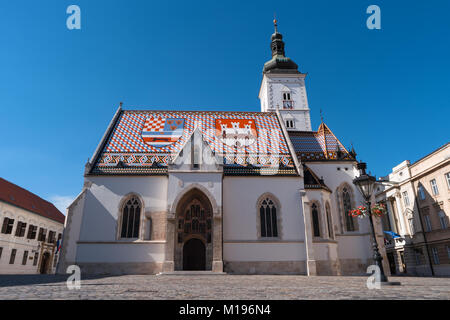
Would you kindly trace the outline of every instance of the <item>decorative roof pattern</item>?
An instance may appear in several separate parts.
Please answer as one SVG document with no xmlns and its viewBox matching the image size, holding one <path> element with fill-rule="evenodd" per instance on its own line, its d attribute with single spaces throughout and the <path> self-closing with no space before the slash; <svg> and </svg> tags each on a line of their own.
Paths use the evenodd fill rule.
<svg viewBox="0 0 450 320">
<path fill-rule="evenodd" d="M 3 201 L 37 214 L 44 217 L 58 222 L 62 224 L 65 222 L 65 216 L 51 203 L 43 199 L 27 190 L 20 187 L 0 177 L 0 201 Z"/>
<path fill-rule="evenodd" d="M 325 123 L 321 123 L 317 132 L 304 131 L 300 132 L 290 131 L 289 135 L 298 158 L 303 162 L 312 161 L 335 160 L 355 160 L 354 154 L 346 150 L 346 149 L 327 126 Z"/>
<path fill-rule="evenodd" d="M 166 172 L 168 165 L 172 160 L 183 148 L 195 130 L 199 130 L 205 143 L 209 146 L 215 155 L 223 157 L 225 167 L 249 167 L 282 167 L 295 173 L 295 168 L 285 139 L 275 113 L 249 112 L 178 111 L 121 111 L 121 112 L 109 135 L 103 148 L 91 172 L 96 174 L 103 173 L 133 173 L 142 174 Z M 174 131 L 170 134 L 171 126 L 164 134 L 161 123 L 166 119 L 176 120 L 179 125 L 173 126 Z M 152 133 L 160 139 L 165 139 L 168 143 L 157 140 L 150 140 Z M 230 143 L 230 137 L 235 137 L 235 143 Z"/>
</svg>

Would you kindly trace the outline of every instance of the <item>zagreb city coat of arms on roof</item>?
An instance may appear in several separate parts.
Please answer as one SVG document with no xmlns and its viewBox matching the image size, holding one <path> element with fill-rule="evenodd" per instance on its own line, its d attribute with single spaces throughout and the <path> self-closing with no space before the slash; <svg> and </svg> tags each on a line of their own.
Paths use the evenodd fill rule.
<svg viewBox="0 0 450 320">
<path fill-rule="evenodd" d="M 145 120 L 144 126 L 142 130 L 142 137 L 145 142 L 150 145 L 154 147 L 161 147 L 169 145 L 177 141 L 182 135 L 184 127 L 184 119 L 174 118 L 166 118 L 168 119 L 160 118 L 150 117 Z"/>
<path fill-rule="evenodd" d="M 251 145 L 256 141 L 257 137 L 257 132 L 255 122 L 253 119 L 216 119 L 216 136 L 225 144 L 229 146 L 237 147 L 237 148 Z"/>
</svg>

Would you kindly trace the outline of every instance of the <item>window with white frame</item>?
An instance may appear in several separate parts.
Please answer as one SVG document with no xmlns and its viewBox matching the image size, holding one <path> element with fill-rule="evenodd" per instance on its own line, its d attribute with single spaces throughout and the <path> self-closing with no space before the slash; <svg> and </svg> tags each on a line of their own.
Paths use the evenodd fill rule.
<svg viewBox="0 0 450 320">
<path fill-rule="evenodd" d="M 23 237 L 25 235 L 25 231 L 26 229 L 27 223 L 21 222 L 23 221 L 18 221 L 18 224 L 17 224 L 15 236 L 18 237 Z"/>
<path fill-rule="evenodd" d="M 438 187 L 436 181 L 436 179 L 432 179 L 430 182 L 433 194 L 434 195 L 438 195 L 439 193 Z"/>
<path fill-rule="evenodd" d="M 9 264 L 14 264 L 17 251 L 17 249 L 12 249 L 11 252 L 10 257 Z"/>
<path fill-rule="evenodd" d="M 295 128 L 294 120 L 286 120 L 286 128 L 288 129 Z"/>
<path fill-rule="evenodd" d="M 418 187 L 419 199 L 421 200 L 425 200 L 425 193 L 423 185 L 420 184 Z"/>
<path fill-rule="evenodd" d="M 28 252 L 26 249 L 23 254 L 22 261 L 22 265 L 26 265 L 28 257 Z"/>
<path fill-rule="evenodd" d="M 13 229 L 14 223 L 14 219 L 11 219 L 7 217 L 5 217 L 3 221 L 2 230 L 1 228 L 1 233 L 6 234 L 11 234 Z"/>
<path fill-rule="evenodd" d="M 290 92 L 284 92 L 283 95 L 283 100 L 291 100 L 291 96 Z"/>
<path fill-rule="evenodd" d="M 441 210 L 440 212 L 439 210 L 438 217 L 439 215 L 440 224 L 442 229 L 446 229 L 447 227 L 447 218 L 444 212 Z"/>
<path fill-rule="evenodd" d="M 283 108 L 286 109 L 293 109 L 293 101 L 291 99 L 291 93 L 289 92 L 283 92 Z"/>
<path fill-rule="evenodd" d="M 427 233 L 428 232 L 432 231 L 431 220 L 430 221 L 430 217 L 427 213 L 427 215 L 424 215 L 425 225 Z"/>
<path fill-rule="evenodd" d="M 33 266 L 36 266 L 37 265 L 39 253 L 37 252 L 35 252 L 33 262 Z"/>
<path fill-rule="evenodd" d="M 448 188 L 450 189 L 450 172 L 449 172 L 445 174 L 446 179 Z"/>
<path fill-rule="evenodd" d="M 403 192 L 403 197 L 405 206 L 409 206 L 410 204 L 409 198 L 408 196 L 408 192 L 406 191 Z"/>
<path fill-rule="evenodd" d="M 437 248 L 435 247 L 432 248 L 432 253 L 434 264 L 440 264 L 440 262 Z"/>
<path fill-rule="evenodd" d="M 38 227 L 30 224 L 29 227 L 27 237 L 27 239 L 34 239 L 36 238 L 37 230 Z"/>
</svg>

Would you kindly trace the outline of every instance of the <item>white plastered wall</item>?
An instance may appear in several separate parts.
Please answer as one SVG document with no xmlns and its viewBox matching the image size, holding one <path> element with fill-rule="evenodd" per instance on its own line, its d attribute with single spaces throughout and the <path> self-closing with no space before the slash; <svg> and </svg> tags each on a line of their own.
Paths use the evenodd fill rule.
<svg viewBox="0 0 450 320">
<path fill-rule="evenodd" d="M 35 266 L 34 263 L 34 255 L 36 251 L 40 254 L 39 242 L 37 239 L 38 235 L 33 239 L 27 239 L 27 235 L 30 225 L 37 226 L 38 233 L 40 227 L 48 230 L 46 236 L 47 238 L 50 230 L 56 232 L 55 239 L 58 234 L 63 232 L 63 224 L 16 206 L 0 201 L 0 223 L 3 223 L 3 219 L 7 217 L 14 220 L 14 226 L 11 234 L 6 234 L 0 233 L 0 246 L 2 249 L 0 260 L 0 274 L 33 274 L 38 273 L 39 263 Z M 17 225 L 19 221 L 27 224 L 25 234 L 22 238 L 15 236 Z M 14 264 L 9 263 L 11 255 L 12 249 L 16 249 Z M 22 264 L 23 257 L 26 250 L 28 254 L 25 265 Z M 54 271 L 53 266 L 53 261 L 51 261 L 52 268 L 52 272 Z"/>
<path fill-rule="evenodd" d="M 223 185 L 224 231 L 224 261 L 304 261 L 305 257 L 303 216 L 299 190 L 301 185 L 299 177 L 279 177 L 275 176 L 259 177 L 234 177 L 226 176 Z M 277 212 L 279 223 L 278 228 L 280 236 L 276 239 L 270 239 L 258 238 L 258 226 L 259 210 L 257 206 L 258 200 L 265 194 L 273 195 L 280 206 Z"/>
<path fill-rule="evenodd" d="M 73 215 L 71 221 L 71 235 L 68 240 L 68 249 L 66 261 L 72 261 L 74 253 L 76 263 L 138 262 L 162 262 L 164 258 L 164 241 L 144 241 L 144 220 L 146 215 L 153 212 L 165 212 L 167 208 L 167 187 L 168 181 L 167 176 L 145 176 L 141 177 L 129 176 L 116 176 L 112 177 L 104 176 L 86 178 L 84 196 L 83 201 L 73 208 Z M 132 195 L 136 195 L 142 203 L 141 218 L 140 238 L 135 240 L 120 239 L 118 235 L 121 207 L 125 199 Z"/>
</svg>

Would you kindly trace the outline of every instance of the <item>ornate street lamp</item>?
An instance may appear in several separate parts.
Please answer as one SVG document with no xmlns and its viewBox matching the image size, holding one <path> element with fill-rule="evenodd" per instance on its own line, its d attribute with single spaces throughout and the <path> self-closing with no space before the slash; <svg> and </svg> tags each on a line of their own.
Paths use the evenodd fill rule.
<svg viewBox="0 0 450 320">
<path fill-rule="evenodd" d="M 382 257 L 379 251 L 373 221 L 371 207 L 371 198 L 376 182 L 376 178 L 366 173 L 366 163 L 362 162 L 357 163 L 357 169 L 360 171 L 360 175 L 353 180 L 353 182 L 356 186 L 362 195 L 366 203 L 368 212 L 373 241 L 374 258 L 375 264 L 379 267 L 381 284 L 399 285 L 399 282 L 389 282 L 387 276 L 385 275 L 382 263 Z"/>
</svg>

